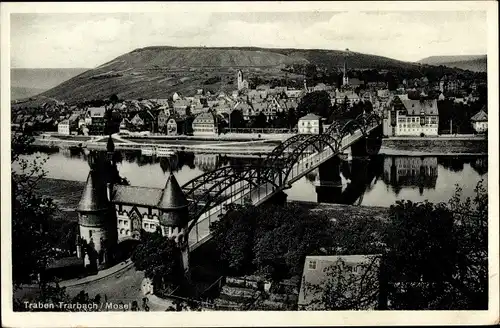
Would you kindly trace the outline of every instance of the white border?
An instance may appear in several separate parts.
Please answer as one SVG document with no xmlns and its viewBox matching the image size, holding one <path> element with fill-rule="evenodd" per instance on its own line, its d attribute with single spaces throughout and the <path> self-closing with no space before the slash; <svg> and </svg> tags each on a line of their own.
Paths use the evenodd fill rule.
<svg viewBox="0 0 500 328">
<path fill-rule="evenodd" d="M 107 2 L 95 3 L 1 3 L 1 118 L 0 122 L 2 139 L 1 168 L 2 219 L 1 223 L 2 287 L 2 319 L 4 326 L 43 327 L 70 326 L 121 326 L 125 327 L 144 326 L 214 326 L 339 325 L 376 325 L 453 324 L 457 325 L 474 324 L 493 324 L 499 322 L 499 254 L 498 233 L 499 229 L 498 192 L 498 89 L 498 3 L 494 1 L 467 1 L 405 2 L 271 2 L 195 3 L 111 3 Z M 408 11 L 479 10 L 488 12 L 488 47 L 489 159 L 488 182 L 489 202 L 489 254 L 490 290 L 489 311 L 395 311 L 379 312 L 375 311 L 297 312 L 200 312 L 178 313 L 166 312 L 134 313 L 130 312 L 110 313 L 12 313 L 10 219 L 10 160 L 10 13 L 79 13 L 156 12 L 165 10 L 186 12 L 193 11 L 218 12 L 265 11 L 368 11 L 372 10 L 389 11 Z"/>
</svg>

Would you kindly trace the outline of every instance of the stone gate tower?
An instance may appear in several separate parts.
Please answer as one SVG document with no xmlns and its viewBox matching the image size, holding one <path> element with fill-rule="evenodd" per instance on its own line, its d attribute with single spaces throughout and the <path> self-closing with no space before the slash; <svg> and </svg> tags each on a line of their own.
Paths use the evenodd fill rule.
<svg viewBox="0 0 500 328">
<path fill-rule="evenodd" d="M 188 209 L 189 202 L 172 172 L 171 170 L 170 173 L 158 204 L 159 214 L 159 222 L 161 226 L 162 235 L 174 239 L 178 245 L 181 251 L 182 261 L 184 272 L 188 274 L 189 268 L 189 256 L 188 233 L 189 214 Z"/>
<path fill-rule="evenodd" d="M 79 237 L 87 246 L 82 249 L 80 256 L 88 255 L 92 263 L 94 263 L 100 268 L 108 266 L 110 261 L 110 251 L 114 243 L 116 243 L 116 220 L 114 217 L 114 212 L 108 197 L 108 188 L 105 175 L 101 168 L 98 154 L 92 153 L 89 156 L 89 161 L 90 171 L 77 210 L 79 214 Z"/>
</svg>

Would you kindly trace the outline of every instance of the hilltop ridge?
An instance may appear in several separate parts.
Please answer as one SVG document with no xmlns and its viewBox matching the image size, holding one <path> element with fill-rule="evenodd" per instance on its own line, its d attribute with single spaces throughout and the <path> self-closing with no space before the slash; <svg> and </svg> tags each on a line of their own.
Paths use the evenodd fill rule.
<svg viewBox="0 0 500 328">
<path fill-rule="evenodd" d="M 167 98 L 175 92 L 190 93 L 197 89 L 202 88 L 214 91 L 226 91 L 235 89 L 235 74 L 237 69 L 243 69 L 246 76 L 253 76 L 282 79 L 286 76 L 291 79 L 302 82 L 304 71 L 285 72 L 281 70 L 288 66 L 313 64 L 323 69 L 338 70 L 342 68 L 347 52 L 338 50 L 246 47 L 188 47 L 152 46 L 133 50 L 95 68 L 88 70 L 33 98 L 30 105 L 50 99 L 55 99 L 69 103 L 74 103 L 96 99 L 107 99 L 111 94 L 116 94 L 122 99 L 153 98 Z M 374 69 L 419 70 L 419 64 L 406 62 L 384 57 L 348 51 L 348 68 L 353 69 Z"/>
<path fill-rule="evenodd" d="M 458 55 L 456 56 L 433 56 L 427 57 L 418 61 L 418 63 L 430 65 L 441 65 L 453 68 L 457 68 L 466 70 L 470 70 L 476 72 L 487 72 L 487 55 Z"/>
</svg>

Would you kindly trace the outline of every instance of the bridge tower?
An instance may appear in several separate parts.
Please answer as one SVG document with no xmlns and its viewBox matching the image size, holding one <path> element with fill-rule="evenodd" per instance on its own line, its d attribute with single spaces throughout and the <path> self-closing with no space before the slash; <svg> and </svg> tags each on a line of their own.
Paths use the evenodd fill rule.
<svg viewBox="0 0 500 328">
<path fill-rule="evenodd" d="M 189 204 L 187 199 L 172 171 L 171 170 L 157 207 L 160 212 L 159 219 L 162 235 L 174 239 L 181 250 L 181 258 L 184 271 L 187 275 L 189 271 L 189 260 L 188 229 L 189 217 L 188 206 Z"/>
<path fill-rule="evenodd" d="M 82 252 L 78 252 L 81 257 L 88 255 L 91 263 L 99 268 L 103 268 L 109 266 L 112 258 L 110 251 L 113 245 L 117 242 L 116 229 L 116 219 L 112 205 L 108 197 L 107 175 L 103 170 L 103 163 L 102 158 L 95 153 L 90 153 L 88 159 L 90 170 L 77 210 L 79 214 L 79 239 L 87 245 Z"/>
</svg>

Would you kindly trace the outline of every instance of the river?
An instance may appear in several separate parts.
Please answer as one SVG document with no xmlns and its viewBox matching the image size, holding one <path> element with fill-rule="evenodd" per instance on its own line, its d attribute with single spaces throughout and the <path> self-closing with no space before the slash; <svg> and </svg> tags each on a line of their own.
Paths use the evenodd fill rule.
<svg viewBox="0 0 500 328">
<path fill-rule="evenodd" d="M 453 196 L 456 184 L 463 189 L 464 196 L 472 196 L 474 188 L 479 180 L 484 179 L 487 186 L 487 156 L 482 155 L 462 156 L 407 156 L 377 155 L 370 159 L 347 159 L 341 163 L 341 184 L 329 185 L 328 177 L 329 167 L 324 168 L 320 176 L 318 168 L 291 186 L 286 192 L 289 200 L 313 201 L 387 207 L 402 199 L 437 202 L 447 201 Z M 162 188 L 166 180 L 170 162 L 181 185 L 202 173 L 223 165 L 238 162 L 250 163 L 259 159 L 241 158 L 230 158 L 219 155 L 207 155 L 187 153 L 181 153 L 172 159 L 143 156 L 135 152 L 122 153 L 122 159 L 118 166 L 121 176 L 127 178 L 132 185 Z M 48 178 L 76 181 L 86 181 L 89 169 L 85 153 L 60 149 L 56 151 L 36 153 L 27 157 L 41 155 L 47 159 L 44 165 Z"/>
</svg>

